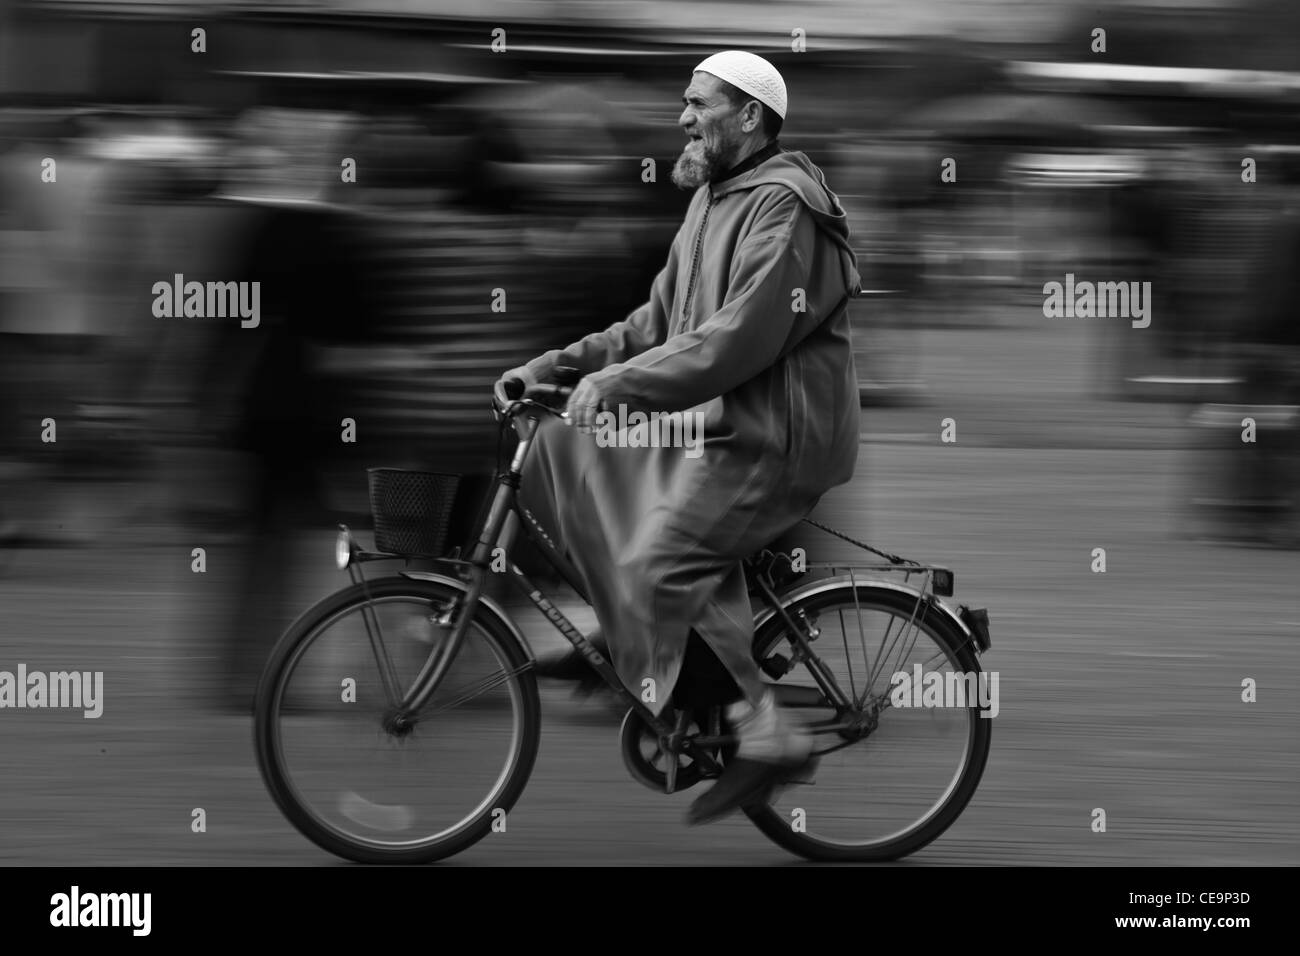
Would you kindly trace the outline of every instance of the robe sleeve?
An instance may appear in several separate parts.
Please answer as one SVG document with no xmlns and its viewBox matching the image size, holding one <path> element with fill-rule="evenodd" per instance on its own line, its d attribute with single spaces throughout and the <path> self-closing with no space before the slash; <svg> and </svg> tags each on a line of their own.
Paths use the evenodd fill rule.
<svg viewBox="0 0 1300 956">
<path fill-rule="evenodd" d="M 524 366 L 541 382 L 547 381 L 556 366 L 569 366 L 590 373 L 643 352 L 667 339 L 671 315 L 673 292 L 677 283 L 682 233 L 680 229 L 670 248 L 667 261 L 654 280 L 648 300 L 622 320 L 603 331 L 591 334 L 564 349 L 550 350 Z"/>
<path fill-rule="evenodd" d="M 722 306 L 696 329 L 678 334 L 656 346 L 588 376 L 607 404 L 626 403 L 630 408 L 668 412 L 690 408 L 733 390 L 775 363 L 789 341 L 798 321 L 802 327 L 808 318 L 793 311 L 795 288 L 803 289 L 806 301 L 814 298 L 809 287 L 811 268 L 809 253 L 815 240 L 816 225 L 793 190 L 779 189 L 761 200 L 749 233 L 734 252 L 730 266 L 730 285 Z"/>
</svg>

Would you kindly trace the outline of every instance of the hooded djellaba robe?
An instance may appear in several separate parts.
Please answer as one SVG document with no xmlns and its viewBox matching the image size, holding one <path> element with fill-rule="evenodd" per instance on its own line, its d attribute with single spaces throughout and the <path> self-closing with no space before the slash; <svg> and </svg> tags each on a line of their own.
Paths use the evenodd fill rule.
<svg viewBox="0 0 1300 956">
<path fill-rule="evenodd" d="M 859 399 L 850 338 L 849 300 L 862 290 L 843 210 L 820 170 L 802 153 L 770 143 L 757 164 L 746 163 L 696 191 L 647 302 L 608 329 L 537 357 L 524 368 L 536 382 L 549 382 L 556 366 L 577 367 L 598 388 L 605 410 L 651 413 L 684 412 L 703 422 L 703 447 L 622 447 L 548 417 L 540 422 L 524 471 L 520 499 L 579 571 L 620 677 L 628 689 L 659 713 L 675 686 L 692 627 L 734 675 L 736 660 L 750 655 L 754 621 L 741 561 L 792 528 L 829 490 L 853 477 L 859 441 Z"/>
</svg>

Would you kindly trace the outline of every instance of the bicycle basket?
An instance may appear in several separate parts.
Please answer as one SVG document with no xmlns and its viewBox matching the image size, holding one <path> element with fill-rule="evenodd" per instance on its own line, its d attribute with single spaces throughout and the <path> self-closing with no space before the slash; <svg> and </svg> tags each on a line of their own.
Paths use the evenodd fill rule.
<svg viewBox="0 0 1300 956">
<path fill-rule="evenodd" d="M 390 468 L 368 468 L 370 502 L 374 525 L 375 546 L 377 551 L 389 554 L 440 557 L 445 553 L 449 530 L 456 507 L 461 476 Z"/>
</svg>

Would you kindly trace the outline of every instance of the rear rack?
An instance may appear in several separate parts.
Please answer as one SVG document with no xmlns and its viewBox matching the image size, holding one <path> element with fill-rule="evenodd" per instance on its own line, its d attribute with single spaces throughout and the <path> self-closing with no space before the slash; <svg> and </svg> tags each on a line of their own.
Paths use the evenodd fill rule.
<svg viewBox="0 0 1300 956">
<path fill-rule="evenodd" d="M 863 550 L 884 558 L 885 563 L 807 562 L 785 552 L 774 552 L 766 549 L 746 560 L 747 570 L 764 577 L 773 590 L 778 590 L 809 571 L 816 570 L 854 577 L 860 572 L 879 574 L 902 574 L 905 583 L 910 583 L 914 575 L 923 575 L 921 592 L 949 598 L 954 594 L 954 575 L 951 569 L 943 566 L 923 563 L 878 549 L 805 516 L 802 521 Z"/>
</svg>

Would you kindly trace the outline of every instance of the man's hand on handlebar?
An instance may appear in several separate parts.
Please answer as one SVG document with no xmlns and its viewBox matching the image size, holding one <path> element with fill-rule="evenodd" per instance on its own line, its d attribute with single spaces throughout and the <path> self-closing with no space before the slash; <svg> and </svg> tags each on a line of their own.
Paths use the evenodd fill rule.
<svg viewBox="0 0 1300 956">
<path fill-rule="evenodd" d="M 584 432 L 594 430 L 596 423 L 596 415 L 601 409 L 601 395 L 597 388 L 584 378 L 578 384 L 569 397 L 565 413 L 566 422 Z"/>
<path fill-rule="evenodd" d="M 503 373 L 494 385 L 493 394 L 495 403 L 499 409 L 504 409 L 513 401 L 521 400 L 528 385 L 536 383 L 531 373 L 522 365 Z"/>
<path fill-rule="evenodd" d="M 546 407 L 562 418 L 567 418 L 567 414 L 560 412 L 574 391 L 572 384 L 580 379 L 582 374 L 579 370 L 567 367 L 556 367 L 551 376 L 556 383 L 542 383 L 525 367 L 521 366 L 505 372 L 494 386 L 494 401 L 499 410 L 506 410 L 513 402 L 524 401 L 536 403 Z"/>
</svg>

